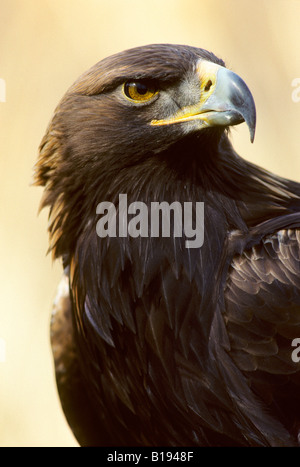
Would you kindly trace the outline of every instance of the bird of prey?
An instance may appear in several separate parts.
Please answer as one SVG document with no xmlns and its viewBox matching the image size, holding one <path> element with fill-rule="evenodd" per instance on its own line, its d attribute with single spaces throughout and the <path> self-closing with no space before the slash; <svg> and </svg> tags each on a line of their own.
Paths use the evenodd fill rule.
<svg viewBox="0 0 300 467">
<path fill-rule="evenodd" d="M 170 44 L 153 44 L 127 50 L 104 59 L 82 75 L 69 89 L 58 105 L 41 144 L 35 171 L 35 183 L 45 187 L 41 207 L 49 207 L 49 247 L 54 258 L 62 258 L 64 271 L 51 319 L 51 338 L 58 390 L 65 416 L 81 446 L 294 446 L 298 444 L 300 425 L 300 363 L 293 357 L 300 334 L 300 184 L 273 174 L 241 158 L 234 150 L 229 139 L 229 127 L 246 121 L 253 142 L 256 122 L 255 102 L 245 82 L 212 53 L 196 47 Z M 192 217 L 178 227 L 175 212 L 170 209 L 170 236 L 163 233 L 160 225 L 154 236 L 149 223 L 136 208 L 156 206 L 162 216 L 162 202 L 169 206 L 192 206 Z M 187 247 L 187 232 L 195 231 L 196 206 L 203 206 L 203 241 Z M 120 206 L 120 195 L 125 196 L 132 209 L 124 213 Z M 123 230 L 125 220 L 135 219 L 135 230 Z M 100 212 L 98 206 L 104 202 L 108 208 Z M 114 206 L 117 217 L 113 218 L 109 206 Z M 102 218 L 102 234 L 96 227 Z"/>
</svg>

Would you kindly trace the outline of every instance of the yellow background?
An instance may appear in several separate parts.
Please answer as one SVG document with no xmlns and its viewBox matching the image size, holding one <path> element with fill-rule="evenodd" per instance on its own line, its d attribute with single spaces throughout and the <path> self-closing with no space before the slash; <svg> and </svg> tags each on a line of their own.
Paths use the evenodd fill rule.
<svg viewBox="0 0 300 467">
<path fill-rule="evenodd" d="M 236 126 L 231 133 L 235 148 L 246 158 L 284 176 L 300 181 L 300 157 L 299 144 L 300 104 L 292 100 L 292 81 L 300 75 L 300 0 L 147 0 L 0 0 L 0 77 L 6 81 L 6 102 L 0 104 L 0 338 L 6 342 L 6 360 L 0 363 L 0 446 L 73 446 L 77 445 L 64 419 L 56 393 L 48 335 L 50 308 L 61 273 L 60 263 L 52 265 L 50 257 L 46 257 L 47 243 L 47 212 L 36 217 L 42 189 L 30 187 L 30 182 L 39 144 L 56 104 L 78 75 L 104 57 L 127 48 L 145 44 L 162 42 L 183 43 L 208 49 L 224 59 L 227 65 L 239 74 L 246 81 L 254 96 L 257 107 L 257 130 L 254 145 L 250 144 L 247 125 Z"/>
</svg>

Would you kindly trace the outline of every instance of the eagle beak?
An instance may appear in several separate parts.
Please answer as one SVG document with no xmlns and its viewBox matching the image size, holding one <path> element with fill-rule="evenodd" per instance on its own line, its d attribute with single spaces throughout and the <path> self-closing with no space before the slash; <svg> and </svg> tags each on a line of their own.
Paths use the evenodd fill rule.
<svg viewBox="0 0 300 467">
<path fill-rule="evenodd" d="M 203 128 L 207 127 L 222 126 L 226 127 L 246 122 L 250 132 L 250 139 L 253 143 L 255 133 L 256 119 L 256 111 L 253 97 L 249 89 L 243 80 L 238 75 L 224 67 L 208 61 L 199 60 L 196 69 L 200 84 L 200 101 L 196 104 L 187 106 L 179 110 L 176 114 L 169 118 L 162 120 L 152 120 L 151 124 L 157 126 L 190 121 L 198 121 Z"/>
</svg>

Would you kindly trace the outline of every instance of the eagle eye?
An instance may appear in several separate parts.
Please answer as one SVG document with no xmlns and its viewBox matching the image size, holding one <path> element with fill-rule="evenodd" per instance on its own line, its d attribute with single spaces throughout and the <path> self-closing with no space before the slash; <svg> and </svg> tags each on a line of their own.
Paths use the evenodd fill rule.
<svg viewBox="0 0 300 467">
<path fill-rule="evenodd" d="M 153 85 L 142 81 L 130 81 L 123 84 L 123 91 L 126 97 L 131 100 L 137 103 L 149 101 L 157 92 L 157 91 Z"/>
</svg>

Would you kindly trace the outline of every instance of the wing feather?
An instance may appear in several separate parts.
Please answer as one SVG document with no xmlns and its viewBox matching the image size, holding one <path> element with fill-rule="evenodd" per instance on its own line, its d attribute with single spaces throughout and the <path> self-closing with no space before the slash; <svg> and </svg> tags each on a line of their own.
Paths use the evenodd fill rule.
<svg viewBox="0 0 300 467">
<path fill-rule="evenodd" d="M 287 228 L 265 236 L 261 240 L 258 245 L 249 248 L 233 258 L 227 279 L 225 293 L 225 307 L 224 316 L 231 346 L 229 353 L 234 362 L 247 378 L 250 386 L 259 397 L 268 403 L 269 408 L 291 432 L 297 425 L 300 415 L 298 399 L 300 379 L 300 364 L 292 361 L 292 340 L 300 335 L 300 230 Z"/>
</svg>

